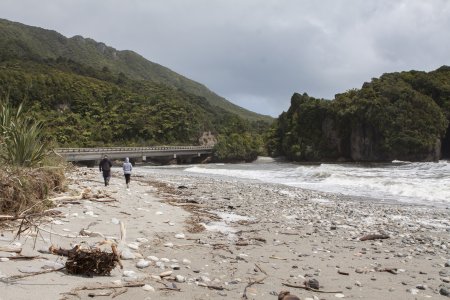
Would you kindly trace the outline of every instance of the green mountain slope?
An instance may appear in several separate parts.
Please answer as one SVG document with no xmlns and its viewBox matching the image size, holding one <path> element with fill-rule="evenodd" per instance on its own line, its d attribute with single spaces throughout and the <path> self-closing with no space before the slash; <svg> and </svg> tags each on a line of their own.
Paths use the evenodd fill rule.
<svg viewBox="0 0 450 300">
<path fill-rule="evenodd" d="M 131 79 L 140 80 L 148 80 L 180 89 L 188 93 L 204 97 L 211 105 L 219 107 L 248 120 L 254 121 L 261 120 L 270 122 L 273 118 L 254 113 L 236 105 L 219 96 L 201 84 L 176 73 L 165 67 L 147 60 L 133 51 L 119 51 L 102 43 L 78 35 L 68 39 L 55 31 L 40 28 L 0 19 L 0 61 L 9 60 L 13 58 L 39 60 L 65 58 L 96 69 L 106 69 L 115 74 L 122 73 Z"/>
<path fill-rule="evenodd" d="M 8 99 L 16 107 L 22 102 L 35 119 L 44 122 L 47 136 L 59 146 L 67 146 L 80 147 L 169 144 L 197 144 L 200 136 L 209 131 L 217 135 L 234 133 L 259 132 L 264 129 L 266 123 L 248 121 L 234 114 L 210 104 L 205 98 L 155 82 L 129 79 L 123 75 L 94 69 L 71 61 L 62 59 L 39 62 L 28 60 L 11 59 L 0 63 L 0 99 Z"/>
</svg>

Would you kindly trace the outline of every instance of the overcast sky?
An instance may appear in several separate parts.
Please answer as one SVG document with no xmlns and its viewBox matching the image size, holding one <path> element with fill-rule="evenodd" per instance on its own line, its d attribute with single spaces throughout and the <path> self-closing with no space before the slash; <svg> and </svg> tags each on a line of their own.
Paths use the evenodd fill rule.
<svg viewBox="0 0 450 300">
<path fill-rule="evenodd" d="M 360 88 L 364 82 L 388 72 L 416 70 L 431 71 L 443 65 L 450 65 L 450 1 L 444 0 L 160 0 L 0 0 L 0 18 L 55 30 L 68 37 L 79 35 L 92 38 L 120 50 L 134 50 L 149 60 L 165 66 L 176 72 L 205 85 L 213 91 L 240 106 L 259 113 L 276 116 L 289 108 L 290 98 L 294 92 L 305 92 L 314 97 L 332 99 L 335 94 L 354 88 Z"/>
</svg>

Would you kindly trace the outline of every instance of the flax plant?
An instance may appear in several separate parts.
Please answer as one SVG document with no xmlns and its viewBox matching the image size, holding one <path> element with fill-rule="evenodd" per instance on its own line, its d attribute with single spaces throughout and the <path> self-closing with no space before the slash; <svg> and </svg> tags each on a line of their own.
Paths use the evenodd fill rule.
<svg viewBox="0 0 450 300">
<path fill-rule="evenodd" d="M 15 110 L 9 102 L 6 100 L 0 102 L 0 132 L 2 133 L 0 139 L 0 157 L 5 163 L 13 166 L 28 167 L 34 167 L 40 165 L 47 153 L 46 143 L 43 138 L 41 123 L 25 116 L 22 104 Z"/>
</svg>

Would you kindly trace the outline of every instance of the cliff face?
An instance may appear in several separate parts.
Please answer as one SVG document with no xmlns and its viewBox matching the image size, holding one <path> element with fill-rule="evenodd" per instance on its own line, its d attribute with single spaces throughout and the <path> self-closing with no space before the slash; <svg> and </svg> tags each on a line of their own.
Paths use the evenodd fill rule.
<svg viewBox="0 0 450 300">
<path fill-rule="evenodd" d="M 428 73 L 414 71 L 388 74 L 364 84 L 360 90 L 351 90 L 339 95 L 333 100 L 316 99 L 306 95 L 294 94 L 288 111 L 279 116 L 269 138 L 269 153 L 283 155 L 295 161 L 339 161 L 384 162 L 395 160 L 416 161 L 435 161 L 450 154 L 450 136 L 447 132 L 450 115 L 450 69 L 445 66 L 435 71 Z"/>
</svg>

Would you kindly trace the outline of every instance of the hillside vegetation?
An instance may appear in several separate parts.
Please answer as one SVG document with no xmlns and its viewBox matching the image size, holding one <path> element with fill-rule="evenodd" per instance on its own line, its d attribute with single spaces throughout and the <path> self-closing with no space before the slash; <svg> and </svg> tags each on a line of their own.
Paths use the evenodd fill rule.
<svg viewBox="0 0 450 300">
<path fill-rule="evenodd" d="M 270 118 L 246 111 L 217 96 L 200 84 L 175 73 L 164 67 L 146 60 L 132 51 L 119 51 L 90 39 L 85 39 L 78 36 L 68 39 L 56 32 L 4 20 L 0 20 L 0 98 L 8 100 L 15 108 L 22 104 L 35 119 L 41 121 L 47 138 L 57 147 L 134 146 L 164 144 L 198 144 L 198 139 L 205 132 L 211 132 L 223 141 L 228 140 L 234 134 L 242 135 L 245 144 L 251 145 L 252 153 L 261 153 L 262 143 L 255 144 L 251 139 L 255 137 L 261 142 L 260 134 L 268 128 Z M 234 158 L 225 154 L 222 159 L 233 160 Z M 245 158 L 257 156 L 244 154 Z"/>
<path fill-rule="evenodd" d="M 32 60 L 42 60 L 64 58 L 96 70 L 106 69 L 115 74 L 122 74 L 133 80 L 145 80 L 171 87 L 206 99 L 212 106 L 216 106 L 250 121 L 263 120 L 267 122 L 273 121 L 271 117 L 260 115 L 237 106 L 216 94 L 201 84 L 178 74 L 165 67 L 147 60 L 137 53 L 128 50 L 120 51 L 92 39 L 79 36 L 67 38 L 55 31 L 40 28 L 0 19 L 0 62 L 14 58 Z"/>
<path fill-rule="evenodd" d="M 448 133 L 448 127 L 450 115 L 450 68 L 445 66 L 429 73 L 416 71 L 386 74 L 363 85 L 361 89 L 350 90 L 335 97 L 332 101 L 310 97 L 306 94 L 294 94 L 288 111 L 281 114 L 270 131 L 268 141 L 269 152 L 273 155 L 285 155 L 295 161 L 390 161 L 395 160 L 428 161 L 450 156 L 450 141 Z"/>
</svg>

